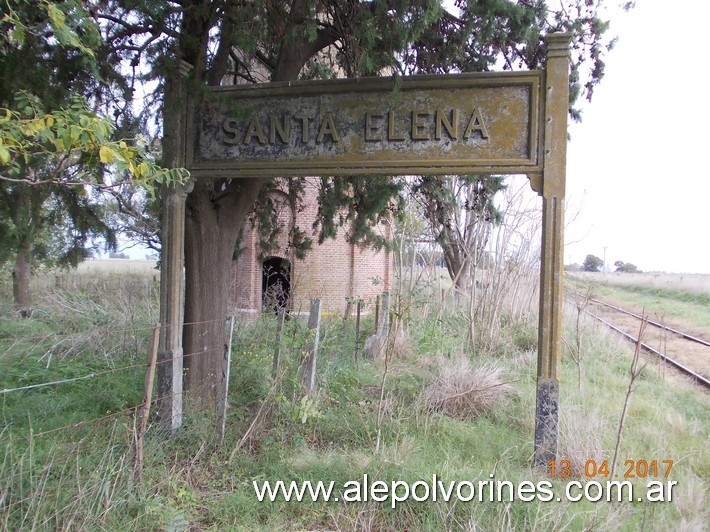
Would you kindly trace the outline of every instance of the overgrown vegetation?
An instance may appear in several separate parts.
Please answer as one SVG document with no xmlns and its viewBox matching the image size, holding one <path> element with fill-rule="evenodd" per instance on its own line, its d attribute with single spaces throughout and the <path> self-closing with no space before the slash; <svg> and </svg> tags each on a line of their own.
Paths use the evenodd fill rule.
<svg viewBox="0 0 710 532">
<path fill-rule="evenodd" d="M 623 302 L 636 308 L 640 313 L 642 309 L 647 309 L 651 318 L 656 319 L 661 318 L 678 321 L 699 327 L 710 328 L 710 297 L 703 287 L 693 288 L 672 285 L 664 286 L 643 285 L 641 280 L 634 284 L 620 284 L 617 277 L 610 279 L 593 279 L 594 295 L 599 296 L 611 301 Z M 589 281 L 584 280 L 570 276 L 568 280 L 569 284 L 579 290 L 589 285 Z M 669 274 L 669 278 L 675 277 Z"/>
<path fill-rule="evenodd" d="M 238 529 L 451 530 L 544 529 L 701 530 L 710 517 L 706 497 L 710 472 L 710 458 L 705 451 L 710 432 L 710 399 L 699 391 L 660 380 L 649 366 L 639 375 L 625 422 L 618 460 L 674 460 L 671 478 L 679 482 L 672 503 L 594 503 L 542 502 L 482 503 L 406 502 L 392 509 L 388 503 L 257 502 L 253 481 L 334 481 L 340 486 L 352 479 L 430 481 L 434 473 L 442 480 L 485 480 L 536 481 L 548 475 L 531 469 L 535 382 L 535 324 L 511 318 L 506 306 L 502 307 L 495 342 L 479 343 L 474 355 L 466 347 L 467 310 L 429 298 L 427 312 L 420 303 L 411 305 L 404 325 L 411 355 L 406 359 L 394 358 L 381 395 L 383 363 L 355 358 L 354 323 L 337 317 L 324 320 L 320 343 L 319 392 L 310 400 L 303 400 L 297 366 L 307 334 L 304 322 L 289 319 L 284 326 L 280 376 L 274 384 L 271 374 L 277 318 L 266 314 L 251 322 L 239 321 L 235 330 L 232 375 L 226 435 L 222 447 L 217 444 L 212 412 L 186 412 L 186 425 L 175 435 L 162 434 L 153 423 L 146 436 L 144 471 L 140 485 L 133 483 L 133 407 L 141 402 L 145 354 L 156 303 L 153 276 L 111 274 L 110 278 L 93 275 L 75 279 L 70 289 L 52 286 L 43 291 L 31 320 L 17 320 L 12 314 L 7 286 L 3 284 L 0 330 L 1 389 L 137 366 L 84 381 L 2 394 L 1 526 L 7 529 Z M 582 393 L 577 384 L 577 364 L 564 355 L 559 459 L 570 459 L 573 478 L 583 474 L 587 460 L 611 460 L 628 380 L 629 350 L 583 321 L 580 326 L 585 356 Z M 427 398 L 436 385 L 462 379 L 461 365 L 489 369 L 512 392 L 467 415 L 436 407 Z M 380 451 L 375 453 L 376 419 L 381 406 L 383 415 Z M 364 321 L 363 337 L 375 330 L 371 318 Z M 571 315 L 566 334 L 576 334 Z M 558 494 L 566 481 L 555 478 Z M 490 386 L 466 381 L 471 388 Z M 46 433 L 67 424 L 72 428 Z"/>
</svg>

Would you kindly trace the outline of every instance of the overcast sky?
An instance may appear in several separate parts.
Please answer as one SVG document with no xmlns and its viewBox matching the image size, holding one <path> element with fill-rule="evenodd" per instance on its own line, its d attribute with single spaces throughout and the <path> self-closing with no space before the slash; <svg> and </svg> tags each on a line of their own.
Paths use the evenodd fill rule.
<svg viewBox="0 0 710 532">
<path fill-rule="evenodd" d="M 611 13 L 611 32 L 620 37 L 617 46 L 608 54 L 606 75 L 595 91 L 592 102 L 584 105 L 583 123 L 571 125 L 567 172 L 568 220 L 577 215 L 566 227 L 565 262 L 582 262 L 588 253 L 604 258 L 605 248 L 607 269 L 617 260 L 633 263 L 645 271 L 710 273 L 710 171 L 707 163 L 710 159 L 710 114 L 706 26 L 710 16 L 710 2 L 703 0 L 638 0 L 635 9 L 628 13 Z"/>
<path fill-rule="evenodd" d="M 704 161 L 710 161 L 710 112 L 708 74 L 705 28 L 710 17 L 710 0 L 637 0 L 637 6 L 627 14 L 618 10 L 610 12 L 611 34 L 619 37 L 618 43 L 606 58 L 606 75 L 596 90 L 591 103 L 583 102 L 583 122 L 570 125 L 571 142 L 568 147 L 567 183 L 567 215 L 564 263 L 582 263 L 588 253 L 606 259 L 607 269 L 612 269 L 615 261 L 631 262 L 644 271 L 710 273 L 710 171 Z M 606 0 L 611 7 L 621 0 Z"/>
</svg>

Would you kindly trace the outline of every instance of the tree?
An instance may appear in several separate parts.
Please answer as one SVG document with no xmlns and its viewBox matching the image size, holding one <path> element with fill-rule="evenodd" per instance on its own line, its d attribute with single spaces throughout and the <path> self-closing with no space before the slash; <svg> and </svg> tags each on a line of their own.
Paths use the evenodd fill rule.
<svg viewBox="0 0 710 532">
<path fill-rule="evenodd" d="M 430 230 L 436 243 L 441 247 L 447 270 L 459 293 L 465 292 L 471 278 L 471 274 L 484 256 L 484 250 L 490 236 L 491 228 L 502 221 L 502 213 L 494 206 L 493 199 L 496 193 L 505 188 L 502 176 L 474 176 L 418 176 L 412 185 L 413 196 L 421 205 Z"/>
<path fill-rule="evenodd" d="M 616 268 L 615 272 L 634 273 L 639 273 L 637 266 L 631 263 L 626 263 L 622 261 L 617 261 L 613 264 Z"/>
<path fill-rule="evenodd" d="M 100 237 L 111 247 L 115 241 L 115 232 L 105 223 L 101 205 L 96 201 L 90 188 L 115 187 L 125 179 L 147 183 L 157 180 L 174 180 L 178 173 L 161 169 L 149 158 L 143 146 L 130 140 L 112 139 L 115 128 L 111 121 L 89 109 L 87 101 L 82 95 L 96 87 L 95 51 L 99 45 L 99 31 L 78 2 L 70 1 L 60 5 L 44 0 L 35 3 L 20 0 L 6 3 L 7 10 L 0 21 L 0 70 L 3 74 L 0 84 L 0 233 L 4 245 L 0 253 L 0 262 L 13 260 L 13 304 L 22 317 L 31 315 L 30 275 L 33 261 L 74 266 L 89 254 L 87 247 L 93 239 Z M 109 168 L 120 179 L 105 180 Z"/>
<path fill-rule="evenodd" d="M 598 17 L 598 0 L 565 0 L 552 10 L 541 0 L 528 1 L 492 0 L 473 2 L 455 1 L 455 13 L 446 11 L 440 2 L 427 0 L 360 1 L 356 0 L 288 0 L 243 2 L 219 0 L 185 0 L 178 2 L 105 2 L 94 6 L 97 19 L 104 24 L 114 60 L 129 62 L 134 69 L 150 63 L 165 92 L 163 106 L 164 163 L 168 165 L 178 164 L 174 140 L 182 98 L 176 91 L 177 60 L 190 65 L 190 93 L 197 106 L 208 97 L 202 87 L 230 83 L 248 83 L 342 76 L 482 71 L 501 65 L 506 69 L 540 68 L 545 57 L 542 35 L 554 31 L 573 31 L 575 36 L 572 70 L 572 102 L 583 93 L 589 96 L 603 75 L 603 55 L 612 43 L 604 36 L 608 25 Z M 207 179 L 197 181 L 187 198 L 186 229 L 186 286 L 185 319 L 184 352 L 189 355 L 186 388 L 198 389 L 209 399 L 219 372 L 222 324 L 227 309 L 226 290 L 232 255 L 238 235 L 265 182 L 261 179 Z M 334 202 L 347 196 L 347 204 L 362 215 L 348 215 L 355 221 L 376 219 L 379 214 L 365 209 L 390 208 L 384 198 L 363 205 L 353 201 L 353 196 L 365 190 L 367 195 L 383 186 L 379 180 L 325 178 L 321 205 L 325 231 L 334 224 L 330 215 L 338 209 Z"/>
<path fill-rule="evenodd" d="M 600 258 L 596 256 L 590 254 L 586 256 L 586 257 L 582 265 L 582 270 L 588 272 L 600 272 L 604 265 L 604 261 Z"/>
</svg>

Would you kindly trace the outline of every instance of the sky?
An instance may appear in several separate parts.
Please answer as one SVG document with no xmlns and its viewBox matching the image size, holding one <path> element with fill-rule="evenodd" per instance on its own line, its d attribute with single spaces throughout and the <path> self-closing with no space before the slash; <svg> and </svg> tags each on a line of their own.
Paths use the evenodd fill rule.
<svg viewBox="0 0 710 532">
<path fill-rule="evenodd" d="M 686 273 L 710 273 L 710 170 L 704 162 L 710 154 L 710 112 L 705 27 L 710 17 L 710 3 L 705 0 L 638 0 L 632 12 L 610 12 L 611 33 L 619 37 L 616 47 L 606 55 L 606 75 L 595 91 L 591 103 L 584 102 L 582 124 L 571 124 L 567 166 L 567 223 L 565 231 L 565 263 L 582 263 L 588 253 L 606 259 L 606 270 L 613 270 L 615 261 L 631 262 L 641 270 Z"/>
<path fill-rule="evenodd" d="M 637 0 L 636 7 L 627 13 L 613 7 L 621 0 L 608 0 L 611 35 L 618 36 L 617 45 L 606 55 L 606 73 L 590 102 L 581 102 L 583 122 L 570 124 L 570 139 L 567 156 L 567 221 L 565 231 L 565 263 L 582 263 L 588 253 L 604 259 L 608 271 L 613 270 L 615 261 L 629 262 L 646 272 L 710 273 L 710 169 L 701 163 L 710 152 L 710 109 L 706 51 L 705 25 L 710 18 L 710 0 Z M 130 254 L 143 256 L 143 250 L 131 250 Z"/>
</svg>

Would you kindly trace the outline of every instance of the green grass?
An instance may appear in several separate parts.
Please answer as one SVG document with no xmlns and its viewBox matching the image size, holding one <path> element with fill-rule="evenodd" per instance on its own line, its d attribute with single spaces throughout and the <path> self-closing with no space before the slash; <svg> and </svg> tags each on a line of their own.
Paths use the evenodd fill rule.
<svg viewBox="0 0 710 532">
<path fill-rule="evenodd" d="M 620 305 L 632 305 L 639 310 L 644 310 L 649 317 L 656 320 L 671 320 L 703 328 L 710 329 L 710 298 L 707 294 L 681 290 L 671 290 L 642 286 L 602 284 L 593 284 L 593 296 L 603 297 L 616 302 Z M 584 290 L 587 286 L 584 281 L 569 276 L 564 279 L 567 285 L 575 289 Z"/>
<path fill-rule="evenodd" d="M 560 530 L 636 530 L 701 529 L 710 517 L 704 494 L 710 489 L 710 456 L 705 452 L 710 435 L 710 396 L 661 380 L 647 367 L 631 399 L 629 416 L 622 435 L 622 460 L 674 460 L 672 478 L 679 483 L 674 503 L 590 503 L 546 502 L 480 503 L 408 502 L 391 509 L 389 503 L 257 502 L 252 481 L 336 481 L 340 486 L 351 480 L 423 480 L 486 481 L 494 471 L 496 480 L 544 481 L 546 474 L 531 467 L 534 425 L 536 328 L 505 320 L 491 348 L 477 350 L 472 364 L 496 363 L 517 392 L 498 408 L 471 420 L 459 420 L 424 411 L 419 397 L 442 363 L 461 354 L 465 344 L 464 324 L 457 315 L 422 321 L 414 311 L 407 329 L 412 355 L 393 361 L 385 385 L 386 404 L 380 453 L 375 452 L 376 424 L 383 365 L 355 357 L 353 321 L 324 320 L 318 371 L 320 391 L 308 409 L 301 403 L 297 368 L 306 334 L 303 322 L 287 321 L 282 340 L 282 378 L 276 389 L 271 387 L 271 365 L 274 348 L 275 320 L 267 315 L 252 323 L 239 323 L 235 332 L 227 429 L 223 446 L 216 444 L 213 413 L 187 410 L 184 428 L 170 436 L 152 426 L 146 436 L 145 465 L 140 485 L 133 482 L 132 417 L 125 413 L 66 431 L 36 436 L 41 428 L 93 419 L 141 402 L 142 370 L 112 373 L 108 378 L 3 395 L 0 476 L 0 527 L 9 529 L 174 530 L 325 530 L 453 530 L 463 529 Z M 30 321 L 17 321 L 6 313 L 0 321 L 0 340 L 14 339 L 0 358 L 2 387 L 65 377 L 144 360 L 150 302 L 141 301 L 132 318 L 127 317 L 116 292 L 111 298 L 87 291 L 85 298 L 102 303 L 104 310 L 93 315 L 83 310 L 90 302 L 63 295 L 59 302 L 71 301 L 78 312 L 63 312 L 50 306 Z M 582 330 L 584 369 L 582 391 L 577 388 L 576 365 L 565 352 L 562 369 L 560 450 L 564 453 L 579 452 L 582 459 L 611 459 L 628 379 L 630 356 L 627 348 L 592 328 Z M 117 324 L 102 343 L 90 331 L 107 327 L 106 319 L 94 320 L 97 315 L 145 325 L 139 338 L 124 337 Z M 248 442 L 235 449 L 264 400 L 270 403 Z M 83 326 L 82 341 L 58 347 L 48 370 L 46 353 L 62 338 L 75 335 Z M 572 326 L 566 325 L 567 344 L 574 346 Z M 559 493 L 565 481 L 555 479 L 555 491 Z M 370 320 L 364 322 L 368 335 L 374 327 Z"/>
</svg>

